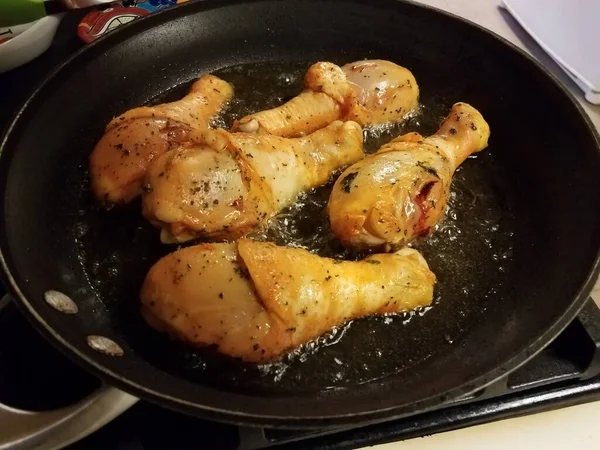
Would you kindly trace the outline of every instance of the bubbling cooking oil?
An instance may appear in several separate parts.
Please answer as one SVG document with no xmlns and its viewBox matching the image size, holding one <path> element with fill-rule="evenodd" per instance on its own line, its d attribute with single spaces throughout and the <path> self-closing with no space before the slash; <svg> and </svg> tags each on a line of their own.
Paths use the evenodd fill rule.
<svg viewBox="0 0 600 450">
<path fill-rule="evenodd" d="M 149 329 L 140 318 L 138 292 L 146 272 L 160 257 L 179 248 L 160 244 L 159 233 L 142 218 L 139 203 L 104 211 L 93 204 L 86 181 L 82 182 L 80 213 L 72 232 L 79 247 L 79 259 L 91 283 L 130 346 L 148 362 L 181 377 L 229 390 L 261 390 L 267 393 L 304 390 L 336 389 L 379 379 L 406 369 L 458 343 L 491 301 L 498 301 L 504 294 L 503 279 L 510 268 L 514 227 L 514 220 L 502 166 L 495 161 L 493 138 L 490 147 L 464 162 L 455 174 L 446 214 L 431 236 L 413 244 L 425 257 L 438 279 L 433 306 L 405 313 L 354 320 L 294 350 L 277 361 L 257 366 L 244 364 L 216 354 L 209 349 L 193 349 Z M 344 249 L 331 231 L 325 209 L 336 173 L 327 184 L 300 195 L 296 202 L 272 219 L 268 226 L 254 233 L 252 238 L 305 249 L 322 256 L 346 259 L 359 259 L 367 255 Z M 301 91 L 303 75 L 309 63 L 262 63 L 233 66 L 214 73 L 234 85 L 235 97 L 221 115 L 214 120 L 214 125 L 227 128 L 239 117 L 284 103 Z M 365 151 L 371 153 L 396 136 L 413 131 L 426 135 L 433 133 L 453 105 L 424 93 L 418 108 L 407 116 L 403 123 L 365 130 Z M 153 103 L 171 101 L 184 95 L 189 85 L 177 87 L 155 99 Z"/>
</svg>

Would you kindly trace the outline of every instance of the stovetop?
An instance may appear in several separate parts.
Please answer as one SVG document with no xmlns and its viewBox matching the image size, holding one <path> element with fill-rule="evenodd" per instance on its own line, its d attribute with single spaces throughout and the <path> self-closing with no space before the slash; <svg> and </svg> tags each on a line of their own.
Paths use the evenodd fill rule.
<svg viewBox="0 0 600 450">
<path fill-rule="evenodd" d="M 328 429 L 310 432 L 243 428 L 196 419 L 141 401 L 112 422 L 85 439 L 68 447 L 72 450 L 133 450 L 218 448 L 224 450 L 245 450 L 269 447 L 280 449 L 335 450 L 350 449 L 422 436 L 487 422 L 600 399 L 600 310 L 590 299 L 579 315 L 551 345 L 522 367 L 505 378 L 470 396 L 450 403 L 435 411 L 406 418 L 353 429 Z M 46 410 L 68 405 L 90 393 L 100 385 L 99 381 L 75 365 L 44 340 L 11 303 L 0 314 L 0 402 L 22 409 Z M 0 129 L 6 125 L 11 115 L 35 84 L 57 64 L 82 46 L 74 33 L 81 14 L 73 13 L 65 17 L 50 49 L 42 56 L 21 68 L 0 76 Z M 34 353 L 36 358 L 22 357 Z"/>
</svg>

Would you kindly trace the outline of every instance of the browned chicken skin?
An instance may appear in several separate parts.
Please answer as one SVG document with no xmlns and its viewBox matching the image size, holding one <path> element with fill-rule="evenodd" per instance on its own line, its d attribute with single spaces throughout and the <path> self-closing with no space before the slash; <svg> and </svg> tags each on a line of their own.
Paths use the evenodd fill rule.
<svg viewBox="0 0 600 450">
<path fill-rule="evenodd" d="M 389 249 L 401 248 L 417 237 L 428 235 L 443 215 L 448 198 L 453 173 L 468 156 L 486 148 L 490 132 L 489 126 L 477 110 L 466 103 L 456 103 L 436 134 L 425 138 L 417 133 L 410 133 L 395 139 L 381 147 L 378 151 L 346 169 L 336 182 L 331 192 L 328 209 L 332 230 L 346 247 Z"/>
<path fill-rule="evenodd" d="M 105 204 L 127 203 L 141 194 L 144 176 L 149 165 L 154 159 L 187 140 L 191 131 L 207 129 L 210 120 L 232 96 L 233 90 L 228 83 L 212 75 L 204 75 L 192 85 L 188 94 L 179 101 L 148 107 L 141 107 L 130 110 L 114 119 L 107 125 L 105 133 L 94 149 L 89 160 L 92 192 L 97 199 Z"/>
<path fill-rule="evenodd" d="M 415 79 L 410 71 L 389 61 L 377 60 L 353 62 L 342 67 L 326 62 L 319 62 L 310 67 L 305 76 L 305 90 L 287 103 L 276 108 L 249 115 L 235 122 L 233 131 L 260 132 L 289 137 L 305 135 L 326 126 L 335 120 L 353 120 L 363 126 L 398 122 L 417 105 L 419 90 Z"/>
<path fill-rule="evenodd" d="M 305 250 L 277 246 L 273 244 L 242 239 L 238 243 L 198 245 L 181 249 L 162 258 L 150 270 L 141 289 L 142 313 L 150 325 L 192 345 L 201 346 L 215 345 L 219 352 L 251 362 L 266 362 L 352 319 L 374 314 L 396 313 L 431 304 L 435 277 L 417 250 L 404 249 L 394 254 L 373 255 L 361 261 L 339 261 L 314 255 Z"/>
<path fill-rule="evenodd" d="M 182 242 L 199 237 L 219 240 L 236 238 L 251 230 L 294 201 L 299 193 L 325 183 L 334 171 L 362 158 L 362 131 L 359 125 L 350 121 L 344 123 L 337 121 L 325 128 L 303 138 L 289 139 L 267 134 L 241 133 L 230 133 L 224 130 L 211 130 L 196 137 L 199 144 L 192 147 L 182 147 L 160 156 L 148 169 L 142 203 L 144 216 L 161 229 L 161 240 L 165 243 Z"/>
</svg>

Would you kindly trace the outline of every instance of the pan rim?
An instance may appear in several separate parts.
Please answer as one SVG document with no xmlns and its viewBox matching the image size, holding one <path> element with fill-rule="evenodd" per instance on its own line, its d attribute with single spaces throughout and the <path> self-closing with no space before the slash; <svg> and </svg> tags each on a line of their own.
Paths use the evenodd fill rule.
<svg viewBox="0 0 600 450">
<path fill-rule="evenodd" d="M 187 413 L 210 414 L 209 418 L 237 424 L 274 425 L 295 428 L 302 426 L 323 426 L 323 421 L 330 425 L 373 422 L 379 420 L 388 420 L 427 410 L 438 404 L 441 399 L 447 401 L 479 390 L 526 363 L 546 346 L 571 322 L 586 302 L 600 271 L 600 247 L 596 252 L 594 262 L 586 279 L 563 314 L 523 352 L 508 360 L 498 367 L 463 383 L 447 392 L 433 395 L 412 403 L 367 411 L 331 415 L 289 416 L 249 413 L 242 411 L 213 407 L 171 396 L 142 385 L 111 370 L 79 350 L 54 330 L 35 309 L 20 289 L 19 284 L 13 276 L 5 255 L 5 250 L 0 246 L 0 264 L 5 285 L 15 298 L 19 307 L 44 335 L 56 346 L 79 364 L 96 375 L 127 391 L 146 399 Z M 134 21 L 103 37 L 95 42 L 80 49 L 49 73 L 30 94 L 11 119 L 0 141 L 0 160 L 4 153 L 10 137 L 24 112 L 33 101 L 58 74 L 68 66 L 77 63 L 82 54 L 87 55 L 95 48 L 118 40 L 128 32 L 138 34 L 158 23 L 167 22 L 183 8 L 188 8 L 189 12 L 202 12 L 217 8 L 228 7 L 238 4 L 259 3 L 264 0 L 235 0 L 226 4 L 213 0 L 205 0 L 181 4 Z M 587 131 L 591 133 L 600 153 L 600 136 L 580 104 L 555 75 L 529 54 L 498 34 L 466 19 L 430 6 L 410 1 L 402 1 L 415 7 L 425 9 L 461 22 L 491 36 L 532 64 L 554 83 L 570 101 L 586 124 Z M 394 7 L 399 3 L 394 0 L 377 0 L 373 2 L 362 0 L 351 0 L 355 3 L 373 7 L 379 5 Z M 328 0 L 332 2 L 341 2 L 341 0 Z"/>
</svg>

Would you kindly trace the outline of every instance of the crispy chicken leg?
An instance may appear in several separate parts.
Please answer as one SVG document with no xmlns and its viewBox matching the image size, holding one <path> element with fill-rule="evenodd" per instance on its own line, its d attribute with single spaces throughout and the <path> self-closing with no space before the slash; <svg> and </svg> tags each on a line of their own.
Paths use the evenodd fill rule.
<svg viewBox="0 0 600 450">
<path fill-rule="evenodd" d="M 299 193 L 326 182 L 335 170 L 363 158 L 361 128 L 356 122 L 337 122 L 304 138 L 288 139 L 266 134 L 230 133 L 224 130 L 216 130 L 201 134 L 198 146 L 174 150 L 159 157 L 149 169 L 145 181 L 143 199 L 143 216 L 162 229 L 161 239 L 164 243 L 181 242 L 198 237 L 214 239 L 232 239 L 249 231 L 292 202 Z"/>
<path fill-rule="evenodd" d="M 341 68 L 333 63 L 319 62 L 310 67 L 305 76 L 305 90 L 287 103 L 276 108 L 249 115 L 235 122 L 233 130 L 248 132 L 262 132 L 287 137 L 304 135 L 324 127 L 335 120 L 353 120 L 362 125 L 374 125 L 401 121 L 403 117 L 417 105 L 419 90 L 415 79 L 410 71 L 389 61 L 371 60 L 347 64 Z"/>
<path fill-rule="evenodd" d="M 207 244 L 188 247 L 165 256 L 150 269 L 141 289 L 142 313 L 151 326 L 176 338 L 197 346 L 216 345 L 219 352 L 251 362 L 266 362 L 297 346 L 317 337 L 332 328 L 352 319 L 374 314 L 396 313 L 431 304 L 435 277 L 417 250 L 404 249 L 394 254 L 377 254 L 357 262 L 339 261 L 314 255 L 305 250 L 277 246 L 273 244 L 242 239 L 236 244 Z"/>
<path fill-rule="evenodd" d="M 113 120 L 108 124 L 104 135 L 97 144 L 90 156 L 90 172 L 92 192 L 97 199 L 106 204 L 126 203 L 138 196 L 141 192 L 144 176 L 149 165 L 157 157 L 188 139 L 188 134 L 193 130 L 199 130 L 208 128 L 209 121 L 221 108 L 226 101 L 232 97 L 233 89 L 228 83 L 212 75 L 205 75 L 195 82 L 186 96 L 179 101 L 148 107 L 141 107 L 130 110 Z"/>
<path fill-rule="evenodd" d="M 449 194 L 452 176 L 457 167 L 472 153 L 480 151 L 486 147 L 490 132 L 488 124 L 476 109 L 465 103 L 456 103 L 437 133 L 425 139 L 417 133 L 406 134 L 381 147 L 378 151 L 348 168 L 338 179 L 333 188 L 328 205 L 329 218 L 333 231 L 346 247 L 395 249 L 405 245 L 417 237 L 427 235 L 443 215 Z"/>
</svg>

